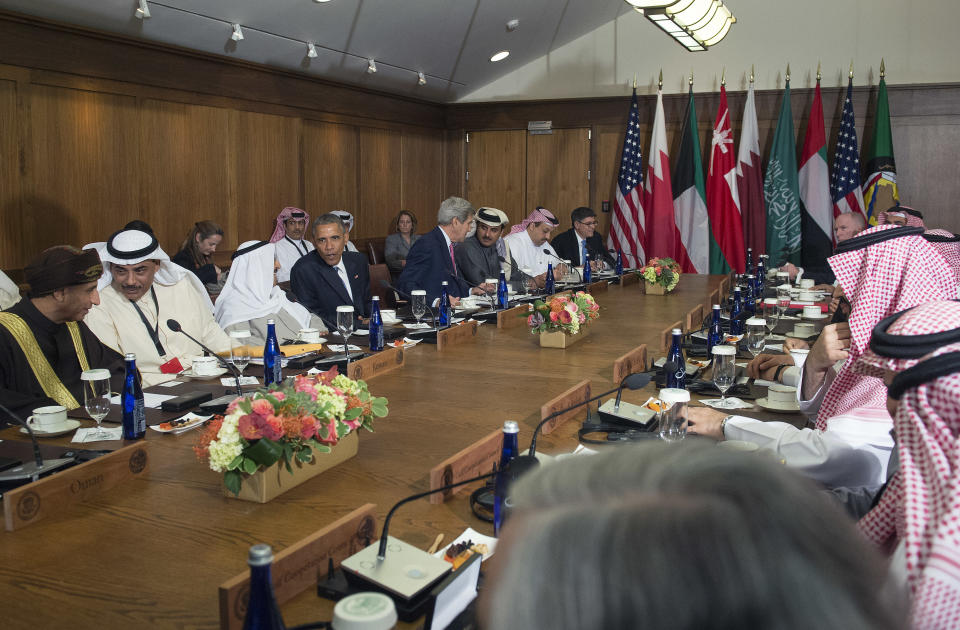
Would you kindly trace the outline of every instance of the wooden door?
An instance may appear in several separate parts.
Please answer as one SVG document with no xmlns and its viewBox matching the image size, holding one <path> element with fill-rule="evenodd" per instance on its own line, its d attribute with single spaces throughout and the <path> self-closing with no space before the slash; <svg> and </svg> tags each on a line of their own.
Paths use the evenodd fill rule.
<svg viewBox="0 0 960 630">
<path fill-rule="evenodd" d="M 542 206 L 552 211 L 561 222 L 557 232 L 568 229 L 571 225 L 570 212 L 578 206 L 589 206 L 590 194 L 589 170 L 590 166 L 590 134 L 587 128 L 554 129 L 552 134 L 540 135 L 527 135 L 526 193 L 527 213 L 537 206 Z"/>
<path fill-rule="evenodd" d="M 512 224 L 521 220 L 530 211 L 526 207 L 525 195 L 526 181 L 526 130 L 521 130 L 472 132 L 468 134 L 466 165 L 468 175 L 465 188 L 467 199 L 477 207 L 486 206 L 498 208 L 507 214 Z"/>
</svg>

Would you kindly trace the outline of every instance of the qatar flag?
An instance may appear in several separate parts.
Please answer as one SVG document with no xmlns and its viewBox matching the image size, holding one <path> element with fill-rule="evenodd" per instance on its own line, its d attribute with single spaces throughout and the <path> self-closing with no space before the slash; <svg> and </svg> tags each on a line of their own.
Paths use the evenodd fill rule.
<svg viewBox="0 0 960 630">
<path fill-rule="evenodd" d="M 657 105 L 649 153 L 647 177 L 645 181 L 646 195 L 644 206 L 647 215 L 646 228 L 646 252 L 648 257 L 668 257 L 677 261 L 683 269 L 689 269 L 692 265 L 681 244 L 675 221 L 668 149 L 666 137 L 662 96 L 662 91 L 658 91 Z"/>
<path fill-rule="evenodd" d="M 752 248 L 755 256 L 766 251 L 766 212 L 763 194 L 763 179 L 758 126 L 754 95 L 754 84 L 752 79 L 749 86 L 743 114 L 737 168 L 737 183 L 740 205 L 740 210 L 744 228 L 745 245 Z"/>
</svg>

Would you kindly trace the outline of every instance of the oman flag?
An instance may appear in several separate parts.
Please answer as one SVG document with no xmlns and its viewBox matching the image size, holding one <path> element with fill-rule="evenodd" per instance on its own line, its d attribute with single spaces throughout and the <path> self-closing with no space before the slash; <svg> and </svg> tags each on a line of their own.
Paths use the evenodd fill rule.
<svg viewBox="0 0 960 630">
<path fill-rule="evenodd" d="M 818 78 L 800 159 L 799 174 L 799 192 L 803 211 L 801 219 L 801 263 L 804 267 L 822 266 L 823 262 L 832 252 L 833 203 L 831 198 L 828 169 L 826 158 L 826 145 L 820 83 Z"/>
<path fill-rule="evenodd" d="M 691 264 L 681 245 L 675 222 L 668 149 L 666 138 L 662 94 L 662 90 L 658 90 L 657 104 L 648 161 L 648 170 L 645 182 L 646 196 L 643 206 L 647 214 L 646 229 L 646 252 L 648 257 L 670 257 L 677 261 L 683 269 L 687 269 Z"/>
<path fill-rule="evenodd" d="M 710 258 L 716 246 L 711 236 L 705 198 L 705 189 L 693 91 L 691 78 L 687 113 L 682 128 L 679 153 L 673 179 L 675 220 L 680 236 L 680 245 L 691 264 L 690 267 L 680 267 L 684 273 L 710 273 Z"/>
<path fill-rule="evenodd" d="M 711 250 L 710 273 L 728 273 L 732 269 L 739 273 L 744 273 L 745 263 L 745 251 L 742 221 L 739 206 L 739 197 L 737 185 L 737 158 L 735 153 L 726 95 L 725 86 L 721 83 L 720 102 L 713 131 L 711 156 L 707 181 L 707 205 L 713 237 L 717 244 L 719 251 Z"/>
</svg>

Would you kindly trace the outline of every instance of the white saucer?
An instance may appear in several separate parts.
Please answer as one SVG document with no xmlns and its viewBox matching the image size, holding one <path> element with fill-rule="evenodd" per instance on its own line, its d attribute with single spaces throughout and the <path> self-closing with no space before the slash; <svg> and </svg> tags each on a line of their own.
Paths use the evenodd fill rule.
<svg viewBox="0 0 960 630">
<path fill-rule="evenodd" d="M 81 422 L 78 420 L 68 418 L 66 422 L 57 429 L 50 431 L 44 431 L 38 428 L 33 428 L 33 432 L 36 437 L 53 437 L 60 436 L 73 431 L 81 426 Z M 20 432 L 24 434 L 29 434 L 27 428 L 21 426 Z"/>
<path fill-rule="evenodd" d="M 226 369 L 219 366 L 214 373 L 207 375 L 194 375 L 192 367 L 178 374 L 177 376 L 195 380 L 210 380 L 218 378 L 229 371 Z"/>
<path fill-rule="evenodd" d="M 793 331 L 785 333 L 786 337 L 804 340 L 807 340 L 817 335 L 817 333 L 815 332 L 809 335 L 805 336 L 795 334 Z"/>
<path fill-rule="evenodd" d="M 790 412 L 799 412 L 800 410 L 799 404 L 796 402 L 786 405 L 781 405 L 774 403 L 770 403 L 766 397 L 756 399 L 755 403 L 765 410 L 792 413 Z"/>
<path fill-rule="evenodd" d="M 823 313 L 819 316 L 801 315 L 802 319 L 806 320 L 817 321 L 823 320 L 828 318 L 831 316 L 828 314 L 823 314 Z"/>
</svg>

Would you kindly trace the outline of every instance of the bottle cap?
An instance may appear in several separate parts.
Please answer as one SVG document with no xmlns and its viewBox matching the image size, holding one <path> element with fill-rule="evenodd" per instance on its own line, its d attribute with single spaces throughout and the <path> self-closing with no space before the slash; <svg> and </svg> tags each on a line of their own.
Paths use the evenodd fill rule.
<svg viewBox="0 0 960 630">
<path fill-rule="evenodd" d="M 675 329 L 672 329 L 672 335 L 677 335 L 682 334 L 682 333 L 681 329 L 677 328 L 673 328 Z"/>
<path fill-rule="evenodd" d="M 664 388 L 659 391 L 659 399 L 664 403 L 671 405 L 678 403 L 690 401 L 690 395 L 689 391 L 677 388 Z"/>
<path fill-rule="evenodd" d="M 518 422 L 509 420 L 504 422 L 503 429 L 503 433 L 518 433 L 519 429 Z"/>
<path fill-rule="evenodd" d="M 335 606 L 333 613 L 332 627 L 336 630 L 388 630 L 394 627 L 397 622 L 398 618 L 394 602 L 390 597 L 382 593 L 374 592 L 360 592 L 343 598 Z"/>
<path fill-rule="evenodd" d="M 136 357 L 135 353 L 125 353 L 124 357 L 126 361 L 134 360 L 137 358 Z"/>
<path fill-rule="evenodd" d="M 442 286 L 448 286 L 448 282 L 446 281 L 442 281 Z"/>
<path fill-rule="evenodd" d="M 711 307 L 715 310 L 719 310 L 720 309 L 720 305 L 719 304 L 715 304 Z"/>
<path fill-rule="evenodd" d="M 269 545 L 260 543 L 252 546 L 249 551 L 248 562 L 249 566 L 263 566 L 272 563 L 273 559 L 272 549 Z"/>
<path fill-rule="evenodd" d="M 267 322 L 268 325 L 273 325 L 275 323 L 274 319 L 268 319 Z"/>
<path fill-rule="evenodd" d="M 371 297 L 372 301 L 379 301 L 379 296 L 375 296 L 377 295 Z"/>
<path fill-rule="evenodd" d="M 741 288 L 739 287 L 735 287 L 734 290 L 734 292 L 740 292 L 741 290 Z"/>
</svg>

